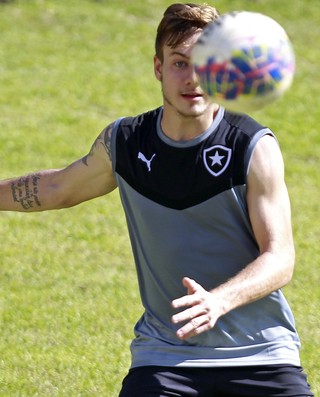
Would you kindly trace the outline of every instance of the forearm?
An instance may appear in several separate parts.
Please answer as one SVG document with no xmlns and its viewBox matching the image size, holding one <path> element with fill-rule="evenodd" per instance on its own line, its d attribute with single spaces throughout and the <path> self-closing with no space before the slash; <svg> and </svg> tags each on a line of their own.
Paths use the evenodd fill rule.
<svg viewBox="0 0 320 397">
<path fill-rule="evenodd" d="M 54 193 L 55 188 L 54 183 L 54 176 L 57 170 L 48 170 L 44 171 L 41 171 L 16 178 L 0 181 L 0 210 L 5 211 L 33 212 L 56 208 L 57 206 Z"/>
<path fill-rule="evenodd" d="M 187 278 L 183 278 L 183 284 L 187 289 L 187 295 L 174 300 L 172 303 L 174 309 L 184 309 L 173 315 L 172 320 L 174 324 L 187 323 L 177 330 L 177 336 L 183 340 L 207 331 L 214 327 L 218 319 L 234 309 L 249 304 L 262 298 L 282 287 L 290 281 L 293 270 L 294 256 L 293 245 L 284 250 L 282 255 L 275 255 L 268 251 L 260 255 L 257 259 L 250 263 L 241 271 L 236 275 L 224 283 L 210 291 L 206 290 L 194 280 Z"/>
<path fill-rule="evenodd" d="M 260 299 L 281 288 L 287 284 L 291 279 L 294 267 L 294 249 L 293 246 L 287 248 L 282 255 L 276 255 L 270 252 L 266 252 L 260 255 L 256 260 L 249 264 L 241 271 L 236 275 L 210 292 L 220 302 L 223 315 L 238 307 L 243 306 Z"/>
</svg>

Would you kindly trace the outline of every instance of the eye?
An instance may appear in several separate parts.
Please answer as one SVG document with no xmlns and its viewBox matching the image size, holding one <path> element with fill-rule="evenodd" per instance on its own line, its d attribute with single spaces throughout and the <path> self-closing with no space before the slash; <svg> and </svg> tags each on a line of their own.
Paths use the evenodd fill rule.
<svg viewBox="0 0 320 397">
<path fill-rule="evenodd" d="M 176 67 L 180 69 L 186 68 L 188 65 L 189 64 L 185 61 L 176 61 L 175 64 Z"/>
</svg>

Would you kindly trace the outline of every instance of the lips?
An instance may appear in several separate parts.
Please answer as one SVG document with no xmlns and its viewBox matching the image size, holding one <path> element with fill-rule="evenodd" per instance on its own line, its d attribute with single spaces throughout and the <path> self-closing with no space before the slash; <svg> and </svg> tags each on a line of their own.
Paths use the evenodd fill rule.
<svg viewBox="0 0 320 397">
<path fill-rule="evenodd" d="M 182 96 L 187 99 L 195 99 L 202 98 L 203 95 L 201 93 L 195 92 L 186 92 L 188 93 L 183 93 Z"/>
</svg>

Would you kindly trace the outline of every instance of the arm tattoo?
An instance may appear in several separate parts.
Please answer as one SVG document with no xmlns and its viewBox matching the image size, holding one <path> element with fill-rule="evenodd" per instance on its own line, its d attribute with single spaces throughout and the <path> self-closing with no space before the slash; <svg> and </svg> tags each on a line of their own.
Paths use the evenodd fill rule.
<svg viewBox="0 0 320 397">
<path fill-rule="evenodd" d="M 41 204 L 38 197 L 38 183 L 40 178 L 41 178 L 40 174 L 35 173 L 35 174 L 28 175 L 24 177 L 19 178 L 18 180 L 14 180 L 11 184 L 12 197 L 14 202 L 20 203 L 23 209 L 26 210 L 33 208 L 35 205 L 41 208 Z"/>
<path fill-rule="evenodd" d="M 94 153 L 96 149 L 99 145 L 103 145 L 102 146 L 106 152 L 111 162 L 111 136 L 113 125 L 114 124 L 111 124 L 100 134 L 93 144 L 88 154 L 82 158 L 82 161 L 84 165 L 88 166 L 88 158 L 94 155 Z"/>
</svg>

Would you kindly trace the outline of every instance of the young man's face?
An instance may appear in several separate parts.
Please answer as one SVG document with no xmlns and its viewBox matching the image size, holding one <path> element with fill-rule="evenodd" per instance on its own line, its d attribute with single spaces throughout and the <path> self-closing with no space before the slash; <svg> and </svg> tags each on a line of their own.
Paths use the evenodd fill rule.
<svg viewBox="0 0 320 397">
<path fill-rule="evenodd" d="M 162 84 L 162 88 L 164 100 L 164 107 L 178 112 L 180 116 L 187 117 L 196 117 L 201 116 L 206 112 L 211 112 L 212 105 L 209 103 L 208 98 L 204 93 L 200 87 L 198 81 L 195 71 L 190 59 L 192 48 L 201 33 L 201 31 L 191 36 L 182 44 L 175 48 L 164 45 L 163 50 L 163 61 L 161 62 L 159 58 L 155 57 L 154 62 L 154 68 L 156 77 Z"/>
</svg>

